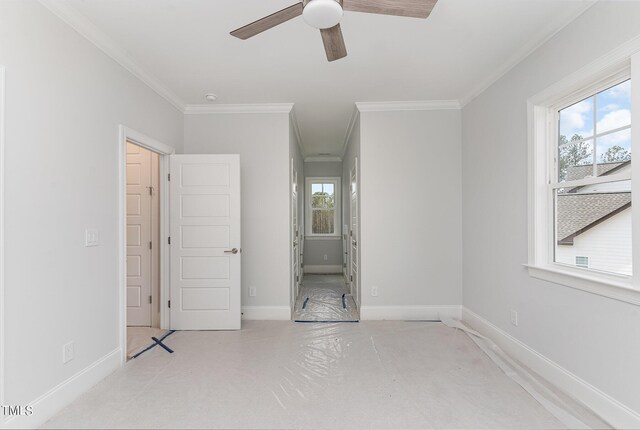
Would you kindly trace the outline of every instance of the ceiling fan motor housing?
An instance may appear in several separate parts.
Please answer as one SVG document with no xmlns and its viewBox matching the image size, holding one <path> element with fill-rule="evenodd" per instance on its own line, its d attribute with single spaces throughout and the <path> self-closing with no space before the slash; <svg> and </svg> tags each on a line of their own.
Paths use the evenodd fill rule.
<svg viewBox="0 0 640 430">
<path fill-rule="evenodd" d="M 338 25 L 343 16 L 343 10 L 340 1 L 336 0 L 309 0 L 304 3 L 303 17 L 306 23 L 314 28 L 323 29 L 331 28 Z"/>
</svg>

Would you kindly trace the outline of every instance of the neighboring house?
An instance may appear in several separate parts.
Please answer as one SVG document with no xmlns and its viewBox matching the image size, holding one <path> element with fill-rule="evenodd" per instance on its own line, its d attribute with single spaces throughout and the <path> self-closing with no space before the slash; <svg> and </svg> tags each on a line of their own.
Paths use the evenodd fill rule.
<svg viewBox="0 0 640 430">
<path fill-rule="evenodd" d="M 557 195 L 556 254 L 557 262 L 604 271 L 631 275 L 632 264 L 631 239 L 631 185 L 629 181 L 616 182 L 572 188 Z M 597 164 L 598 176 L 604 176 L 631 170 L 631 161 Z M 578 180 L 593 174 L 593 164 L 569 167 L 567 174 L 567 180 Z"/>
</svg>

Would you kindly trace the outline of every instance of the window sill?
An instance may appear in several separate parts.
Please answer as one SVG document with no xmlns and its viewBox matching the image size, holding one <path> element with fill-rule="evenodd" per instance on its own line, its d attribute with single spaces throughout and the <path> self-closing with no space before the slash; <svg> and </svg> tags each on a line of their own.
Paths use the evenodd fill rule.
<svg viewBox="0 0 640 430">
<path fill-rule="evenodd" d="M 341 240 L 341 235 L 325 236 L 306 235 L 305 238 L 305 240 Z"/>
<path fill-rule="evenodd" d="M 586 273 L 578 273 L 572 270 L 558 266 L 537 266 L 525 264 L 531 277 L 554 283 L 563 286 L 580 290 L 616 300 L 636 305 L 640 305 L 640 291 L 633 288 L 630 277 L 610 275 L 601 275 Z"/>
</svg>

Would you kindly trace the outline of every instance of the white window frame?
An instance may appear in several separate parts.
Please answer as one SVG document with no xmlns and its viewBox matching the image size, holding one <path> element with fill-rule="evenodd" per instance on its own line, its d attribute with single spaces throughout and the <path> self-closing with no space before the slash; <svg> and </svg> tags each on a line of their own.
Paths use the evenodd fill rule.
<svg viewBox="0 0 640 430">
<path fill-rule="evenodd" d="M 555 187 L 551 184 L 557 181 L 556 163 L 559 110 L 630 78 L 632 82 L 632 147 L 640 148 L 640 138 L 636 138 L 640 129 L 640 53 L 636 53 L 640 47 L 623 45 L 616 51 L 598 60 L 538 94 L 528 100 L 528 116 L 529 176 L 528 180 L 529 210 L 528 216 L 529 232 L 527 268 L 530 276 L 557 284 L 640 305 L 640 276 L 624 276 L 554 262 L 555 235 L 554 230 L 553 196 Z M 588 183 L 629 180 L 632 176 L 640 177 L 640 163 L 632 163 L 632 173 L 614 175 L 571 182 L 574 186 Z M 640 265 L 640 233 L 633 236 L 633 273 L 637 275 Z M 640 210 L 632 210 L 632 231 L 640 232 Z M 636 180 L 632 185 L 632 195 L 640 197 L 640 181 Z"/>
<path fill-rule="evenodd" d="M 341 211 L 341 177 L 307 177 L 305 183 L 305 202 L 306 238 L 313 239 L 335 239 L 341 239 L 342 229 L 340 217 Z M 330 183 L 334 185 L 335 201 L 336 202 L 334 210 L 334 221 L 335 231 L 331 234 L 318 234 L 312 232 L 312 212 L 313 208 L 311 207 L 312 199 L 311 185 L 314 183 Z"/>
</svg>

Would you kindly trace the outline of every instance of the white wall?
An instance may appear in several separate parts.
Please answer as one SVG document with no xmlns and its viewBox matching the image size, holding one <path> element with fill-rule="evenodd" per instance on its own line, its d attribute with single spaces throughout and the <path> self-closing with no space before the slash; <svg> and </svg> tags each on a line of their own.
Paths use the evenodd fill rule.
<svg viewBox="0 0 640 430">
<path fill-rule="evenodd" d="M 6 252 L 5 294 L 6 358 L 5 404 L 26 405 L 109 354 L 111 358 L 77 379 L 75 384 L 81 384 L 106 365 L 119 365 L 119 348 L 118 269 L 118 125 L 122 124 L 180 149 L 182 138 L 182 114 L 35 1 L 0 1 L 0 64 L 6 66 L 6 142 L 5 163 L 6 235 L 3 239 Z M 48 407 L 60 406 L 73 397 L 66 389 L 74 383 L 65 385 L 52 404 L 48 397 L 37 405 L 28 425 L 37 425 L 52 412 Z M 85 227 L 99 228 L 101 246 L 89 248 L 84 247 Z M 62 345 L 70 341 L 75 342 L 75 359 L 67 364 L 62 364 Z M 16 426 L 22 418 L 10 423 Z"/>
<path fill-rule="evenodd" d="M 362 308 L 363 319 L 373 315 L 365 308 L 382 306 L 424 308 L 413 314 L 393 314 L 398 318 L 433 318 L 428 308 L 435 306 L 458 306 L 462 304 L 461 253 L 461 161 L 460 110 L 427 110 L 426 111 L 364 112 L 360 114 L 360 145 L 361 233 L 360 237 Z M 378 297 L 372 297 L 371 291 L 374 286 L 378 287 Z"/>
<path fill-rule="evenodd" d="M 305 169 L 305 177 L 340 177 L 342 173 L 342 162 L 338 161 L 334 162 L 330 162 L 326 161 L 320 162 L 308 161 L 304 163 Z"/>
<path fill-rule="evenodd" d="M 340 237 L 320 240 L 307 237 L 304 252 L 304 260 L 306 266 L 338 266 L 342 267 L 343 260 L 342 247 L 342 238 Z M 342 177 L 342 163 L 338 161 L 336 162 L 304 162 L 305 178 L 314 177 Z M 343 224 L 340 213 L 338 228 L 341 229 Z M 305 201 L 305 209 L 308 207 Z M 328 257 L 324 261 L 324 255 Z M 307 270 L 308 274 L 311 271 Z"/>
<path fill-rule="evenodd" d="M 241 165 L 242 243 L 242 307 L 268 306 L 277 308 L 275 317 L 289 319 L 290 273 L 290 179 L 290 130 L 289 113 L 282 113 L 233 113 L 185 115 L 184 128 L 184 152 L 191 154 L 214 153 L 219 154 L 240 154 Z M 256 297 L 249 297 L 248 292 L 251 286 L 256 287 L 257 293 Z"/>
<path fill-rule="evenodd" d="M 640 310 L 637 306 L 531 278 L 523 265 L 527 260 L 527 99 L 640 33 L 640 4 L 632 2 L 599 2 L 516 67 L 463 109 L 463 253 L 464 305 L 478 315 L 557 364 L 633 410 L 640 411 L 640 373 L 637 366 L 640 353 Z M 518 311 L 518 327 L 510 323 L 510 310 Z"/>
</svg>

